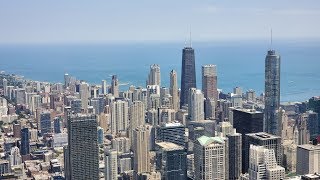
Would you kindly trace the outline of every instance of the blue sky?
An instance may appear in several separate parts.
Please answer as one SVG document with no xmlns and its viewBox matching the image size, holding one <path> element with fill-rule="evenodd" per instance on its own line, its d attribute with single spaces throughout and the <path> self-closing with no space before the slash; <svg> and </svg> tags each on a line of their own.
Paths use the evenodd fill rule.
<svg viewBox="0 0 320 180">
<path fill-rule="evenodd" d="M 190 26 L 192 30 L 192 40 L 197 41 L 228 40 L 241 39 L 269 39 L 270 26 L 272 27 L 274 38 L 303 39 L 320 38 L 320 0 L 271 0 L 267 1 L 249 0 L 236 1 L 226 0 L 221 1 L 207 0 L 163 0 L 159 1 L 145 0 L 96 0 L 92 1 L 84 0 L 70 0 L 66 1 L 60 0 L 6 0 L 1 0 L 0 5 L 0 43 L 59 43 L 64 42 L 68 43 L 89 42 L 132 42 L 159 41 L 163 42 L 172 41 L 182 42 L 188 37 Z"/>
</svg>

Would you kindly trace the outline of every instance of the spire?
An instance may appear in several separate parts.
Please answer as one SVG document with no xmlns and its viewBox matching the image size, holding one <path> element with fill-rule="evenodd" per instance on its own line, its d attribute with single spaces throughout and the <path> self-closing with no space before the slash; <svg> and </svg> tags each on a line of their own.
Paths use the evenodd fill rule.
<svg viewBox="0 0 320 180">
<path fill-rule="evenodd" d="M 272 39 L 273 41 L 272 33 L 272 29 L 271 27 L 270 34 L 270 50 L 272 50 L 272 42 L 273 44 Z"/>
<path fill-rule="evenodd" d="M 189 34 L 190 32 L 189 37 L 189 46 L 191 49 L 192 45 L 192 41 L 191 30 L 191 24 L 190 26 L 190 30 Z"/>
</svg>

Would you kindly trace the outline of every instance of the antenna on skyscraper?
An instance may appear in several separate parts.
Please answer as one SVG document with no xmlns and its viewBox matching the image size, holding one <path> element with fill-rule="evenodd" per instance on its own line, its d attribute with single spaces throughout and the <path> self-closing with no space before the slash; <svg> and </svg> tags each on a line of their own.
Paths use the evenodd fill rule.
<svg viewBox="0 0 320 180">
<path fill-rule="evenodd" d="M 271 27 L 270 34 L 270 50 L 272 50 L 272 39 L 273 41 L 272 33 L 272 29 Z"/>
<path fill-rule="evenodd" d="M 190 37 L 189 42 L 190 40 L 189 44 L 190 43 L 189 45 L 191 49 L 192 46 L 192 40 L 191 36 L 192 38 L 191 33 L 191 24 L 190 26 L 190 32 L 189 39 Z"/>
</svg>

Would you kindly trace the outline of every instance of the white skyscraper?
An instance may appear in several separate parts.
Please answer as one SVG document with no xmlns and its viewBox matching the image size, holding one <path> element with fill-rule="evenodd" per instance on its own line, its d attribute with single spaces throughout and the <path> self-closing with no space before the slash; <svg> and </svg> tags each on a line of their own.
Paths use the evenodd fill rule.
<svg viewBox="0 0 320 180">
<path fill-rule="evenodd" d="M 134 129 L 139 126 L 145 124 L 145 108 L 143 102 L 139 101 L 135 101 L 131 104 L 130 109 L 130 131 L 129 133 L 131 142 L 133 141 L 132 134 Z"/>
<path fill-rule="evenodd" d="M 320 159 L 319 161 L 320 155 L 320 145 L 305 144 L 303 145 L 298 145 L 297 150 L 297 163 L 296 170 L 297 174 L 308 174 L 319 173 L 320 171 Z"/>
<path fill-rule="evenodd" d="M 107 81 L 106 80 L 102 80 L 102 94 L 108 94 L 107 89 Z"/>
<path fill-rule="evenodd" d="M 175 70 L 172 70 L 170 73 L 170 94 L 172 97 L 172 108 L 177 111 L 179 110 L 179 105 L 180 107 L 179 100 L 178 90 L 177 79 L 177 74 Z"/>
<path fill-rule="evenodd" d="M 7 96 L 7 86 L 8 82 L 4 77 L 3 80 L 3 84 L 4 96 Z"/>
<path fill-rule="evenodd" d="M 224 139 L 220 137 L 212 137 L 202 136 L 196 140 L 194 147 L 194 159 L 195 175 L 195 179 L 200 180 L 215 180 L 228 179 L 226 176 L 226 157 L 227 159 L 226 152 L 226 148 Z"/>
<path fill-rule="evenodd" d="M 118 173 L 118 161 L 117 154 L 118 154 L 116 150 L 112 150 L 106 149 L 105 152 L 105 180 L 113 180 L 117 179 Z"/>
<path fill-rule="evenodd" d="M 159 85 L 160 87 L 161 81 L 160 66 L 156 64 L 154 64 L 150 66 L 150 71 L 149 73 L 147 85 Z"/>
<path fill-rule="evenodd" d="M 12 147 L 11 150 L 9 157 L 10 159 L 10 164 L 11 166 L 20 165 L 22 162 L 19 148 L 15 146 L 16 147 Z"/>
<path fill-rule="evenodd" d="M 82 108 L 85 110 L 86 113 L 88 106 L 88 101 L 89 93 L 89 89 L 88 91 L 89 85 L 87 83 L 83 82 L 80 85 L 80 95 Z"/>
<path fill-rule="evenodd" d="M 145 125 L 144 126 L 140 126 L 135 129 L 134 128 L 133 134 L 134 144 L 133 142 L 134 160 L 134 172 L 137 174 L 150 171 L 150 160 L 149 153 L 150 147 L 149 149 L 150 137 L 150 130 L 151 126 Z"/>
<path fill-rule="evenodd" d="M 250 145 L 250 153 L 249 168 L 248 173 L 249 171 L 249 179 L 252 180 L 257 180 L 264 179 L 271 180 L 280 179 L 284 179 L 285 175 L 285 169 L 277 164 L 275 153 L 273 149 L 268 149 L 262 146 L 260 146 Z"/>
<path fill-rule="evenodd" d="M 128 102 L 123 100 L 117 100 L 113 102 L 112 101 L 111 108 L 112 108 L 111 113 L 111 133 L 113 134 L 117 134 L 120 132 L 126 132 L 129 125 L 128 108 Z"/>
<path fill-rule="evenodd" d="M 189 120 L 191 121 L 195 121 L 204 120 L 204 96 L 201 90 L 195 88 L 191 88 L 189 92 L 189 96 L 190 96 L 189 100 L 190 100 L 188 109 L 189 115 Z"/>
</svg>

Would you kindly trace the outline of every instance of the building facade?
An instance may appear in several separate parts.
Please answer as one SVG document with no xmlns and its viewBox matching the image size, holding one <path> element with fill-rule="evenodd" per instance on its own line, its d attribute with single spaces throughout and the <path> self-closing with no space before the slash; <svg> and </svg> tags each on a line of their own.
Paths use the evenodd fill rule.
<svg viewBox="0 0 320 180">
<path fill-rule="evenodd" d="M 182 51 L 182 65 L 181 84 L 180 103 L 180 107 L 185 106 L 187 105 L 189 101 L 188 98 L 190 88 L 196 88 L 196 79 L 195 62 L 195 58 L 194 49 L 190 47 L 185 47 Z"/>
<path fill-rule="evenodd" d="M 280 56 L 276 54 L 277 53 L 273 50 L 269 50 L 266 56 L 265 61 L 265 111 L 264 109 L 265 115 L 265 132 L 276 135 L 280 135 L 281 131 L 280 132 L 281 123 L 277 122 L 279 121 L 278 115 L 278 111 L 280 107 Z"/>
</svg>

